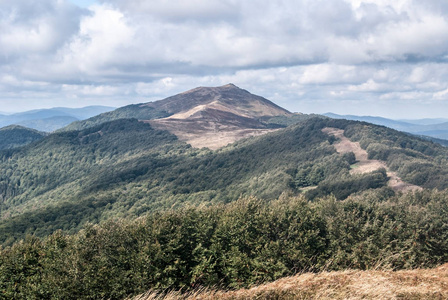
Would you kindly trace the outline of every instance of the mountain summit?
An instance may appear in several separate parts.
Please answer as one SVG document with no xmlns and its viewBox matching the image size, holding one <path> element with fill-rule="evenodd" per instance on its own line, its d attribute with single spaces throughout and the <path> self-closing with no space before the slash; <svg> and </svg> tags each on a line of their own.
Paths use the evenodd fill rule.
<svg viewBox="0 0 448 300">
<path fill-rule="evenodd" d="M 175 114 L 169 117 L 184 119 L 189 117 L 200 111 L 215 110 L 226 111 L 243 117 L 252 118 L 257 118 L 271 116 L 290 115 L 291 113 L 268 100 L 262 97 L 253 94 L 230 83 L 226 85 L 218 87 L 200 87 L 154 102 L 150 102 L 143 105 L 165 111 L 170 114 Z"/>
<path fill-rule="evenodd" d="M 245 137 L 259 135 L 275 130 L 266 125 L 263 121 L 275 116 L 289 116 L 291 113 L 262 97 L 253 94 L 232 84 L 228 84 L 220 87 L 199 87 L 159 101 L 148 103 L 141 105 L 166 112 L 170 115 L 164 118 L 148 121 L 153 127 L 167 130 L 176 135 L 180 139 L 185 141 L 196 147 L 207 147 L 211 149 L 215 149 Z"/>
<path fill-rule="evenodd" d="M 204 147 L 216 149 L 246 137 L 260 135 L 270 132 L 278 128 L 268 122 L 272 117 L 283 117 L 292 116 L 293 114 L 268 100 L 262 97 L 253 94 L 232 84 L 228 84 L 220 87 L 199 87 L 158 101 L 131 105 L 119 108 L 113 111 L 104 113 L 83 121 L 73 123 L 60 131 L 79 130 L 85 129 L 114 120 L 128 118 L 134 118 L 150 124 L 157 129 L 167 130 L 176 135 L 179 139 L 199 148 Z"/>
</svg>

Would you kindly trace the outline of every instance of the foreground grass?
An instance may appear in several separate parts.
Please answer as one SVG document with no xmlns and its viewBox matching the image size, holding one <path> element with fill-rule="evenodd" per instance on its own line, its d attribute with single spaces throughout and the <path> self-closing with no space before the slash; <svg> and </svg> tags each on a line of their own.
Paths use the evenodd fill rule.
<svg viewBox="0 0 448 300">
<path fill-rule="evenodd" d="M 401 271 L 379 271 L 375 270 L 365 271 L 350 270 L 335 272 L 306 273 L 291 277 L 283 278 L 273 282 L 246 289 L 242 289 L 234 291 L 206 290 L 199 290 L 185 294 L 174 292 L 163 294 L 152 291 L 134 298 L 136 300 L 204 299 L 448 299 L 448 263 L 437 268 L 431 269 L 421 269 Z"/>
</svg>

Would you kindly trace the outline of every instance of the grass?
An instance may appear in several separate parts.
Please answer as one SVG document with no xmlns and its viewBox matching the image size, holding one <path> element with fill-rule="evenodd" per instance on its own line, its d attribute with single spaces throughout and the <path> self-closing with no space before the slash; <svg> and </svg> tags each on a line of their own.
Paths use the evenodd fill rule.
<svg viewBox="0 0 448 300">
<path fill-rule="evenodd" d="M 306 273 L 291 277 L 283 278 L 273 282 L 246 289 L 231 291 L 200 289 L 184 294 L 175 291 L 166 293 L 159 293 L 151 290 L 145 294 L 137 296 L 132 300 L 170 300 L 181 299 L 185 300 L 196 299 L 233 299 L 342 299 L 448 299 L 448 263 L 437 268 L 431 269 L 422 269 L 399 271 L 388 271 L 372 270 L 366 271 L 350 270 L 335 272 Z"/>
</svg>

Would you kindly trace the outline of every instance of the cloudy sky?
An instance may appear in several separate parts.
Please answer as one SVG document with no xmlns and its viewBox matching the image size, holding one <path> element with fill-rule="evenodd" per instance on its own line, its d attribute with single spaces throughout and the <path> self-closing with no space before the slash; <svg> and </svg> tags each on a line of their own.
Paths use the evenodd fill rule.
<svg viewBox="0 0 448 300">
<path fill-rule="evenodd" d="M 310 113 L 333 112 L 343 114 L 374 115 L 396 118 L 448 117 L 448 1 L 442 0 L 141 0 L 0 0 L 0 111 L 8 112 L 55 106 L 76 107 L 91 105 L 119 106 L 156 100 L 199 86 L 219 86 L 230 82 L 253 93 L 263 96 L 292 111 Z"/>
</svg>

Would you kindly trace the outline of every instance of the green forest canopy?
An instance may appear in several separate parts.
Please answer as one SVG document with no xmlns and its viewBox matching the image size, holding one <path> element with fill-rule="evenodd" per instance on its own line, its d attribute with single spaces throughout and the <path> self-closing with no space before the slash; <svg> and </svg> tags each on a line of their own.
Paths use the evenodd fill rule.
<svg viewBox="0 0 448 300">
<path fill-rule="evenodd" d="M 233 202 L 241 196 L 255 196 L 266 200 L 278 198 L 282 193 L 298 194 L 303 193 L 310 200 L 332 194 L 340 200 L 365 190 L 386 187 L 387 177 L 383 171 L 355 176 L 348 174 L 353 157 L 338 154 L 332 145 L 334 138 L 321 132 L 323 127 L 337 127 L 345 130 L 347 136 L 367 150 L 371 158 L 382 159 L 406 181 L 429 188 L 445 189 L 448 185 L 447 149 L 439 145 L 383 127 L 353 121 L 312 118 L 273 133 L 240 141 L 216 151 L 192 148 L 168 132 L 153 129 L 150 125 L 131 119 L 123 119 L 105 123 L 79 131 L 70 131 L 53 134 L 32 145 L 20 149 L 0 151 L 0 214 L 0 242 L 7 246 L 29 234 L 43 237 L 59 229 L 72 233 L 79 231 L 86 222 L 98 223 L 114 217 L 133 218 L 151 212 L 191 205 Z M 313 190 L 306 191 L 308 186 L 316 186 Z"/>
</svg>

